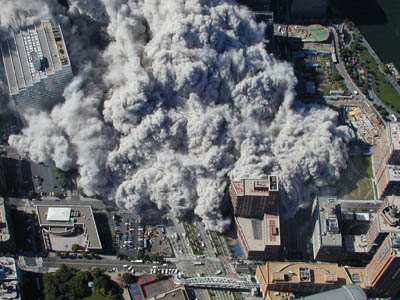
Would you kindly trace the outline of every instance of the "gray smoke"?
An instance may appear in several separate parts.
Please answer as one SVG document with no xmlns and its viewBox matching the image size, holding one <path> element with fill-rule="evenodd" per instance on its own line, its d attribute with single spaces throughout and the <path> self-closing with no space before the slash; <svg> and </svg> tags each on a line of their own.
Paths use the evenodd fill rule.
<svg viewBox="0 0 400 300">
<path fill-rule="evenodd" d="M 266 52 L 263 45 L 263 26 L 257 24 L 249 10 L 231 1 L 181 0 L 116 0 L 98 1 L 70 0 L 68 8 L 50 1 L 37 1 L 47 15 L 61 22 L 76 76 L 65 92 L 66 103 L 54 108 L 52 112 L 26 115 L 29 125 L 20 136 L 10 136 L 9 143 L 34 161 L 52 162 L 60 169 L 78 168 L 80 175 L 79 184 L 88 195 L 101 195 L 129 209 L 140 211 L 156 207 L 162 211 L 170 211 L 178 217 L 192 211 L 204 220 L 209 229 L 222 230 L 230 223 L 221 216 L 220 206 L 229 177 L 236 180 L 243 178 L 258 178 L 274 172 L 279 176 L 284 204 L 291 207 L 292 212 L 309 200 L 310 192 L 333 182 L 338 178 L 340 168 L 345 165 L 348 134 L 345 127 L 337 127 L 337 113 L 327 108 L 316 106 L 305 106 L 295 101 L 294 87 L 296 82 L 291 65 L 277 60 Z M 4 28 L 18 20 L 25 22 L 44 17 L 31 8 L 32 13 L 24 13 L 20 16 L 24 1 L 11 1 L 6 1 L 16 16 L 1 17 L 0 23 Z"/>
</svg>

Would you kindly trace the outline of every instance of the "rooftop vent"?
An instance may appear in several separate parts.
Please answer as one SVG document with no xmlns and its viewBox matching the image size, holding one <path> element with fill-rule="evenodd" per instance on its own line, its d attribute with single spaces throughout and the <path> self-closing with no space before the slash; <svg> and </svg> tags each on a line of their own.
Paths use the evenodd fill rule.
<svg viewBox="0 0 400 300">
<path fill-rule="evenodd" d="M 304 268 L 300 267 L 299 271 L 300 275 L 300 281 L 310 281 L 311 279 L 311 273 L 309 268 Z"/>
</svg>

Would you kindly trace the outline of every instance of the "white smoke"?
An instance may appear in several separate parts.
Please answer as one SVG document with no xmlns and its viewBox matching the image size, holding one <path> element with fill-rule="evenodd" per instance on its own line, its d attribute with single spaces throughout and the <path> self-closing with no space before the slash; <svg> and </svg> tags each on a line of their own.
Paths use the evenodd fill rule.
<svg viewBox="0 0 400 300">
<path fill-rule="evenodd" d="M 337 114 L 332 110 L 317 106 L 305 106 L 295 101 L 294 87 L 297 82 L 290 65 L 277 60 L 266 52 L 263 45 L 263 26 L 256 24 L 250 11 L 230 1 L 182 0 L 108 0 L 100 1 L 70 0 L 68 9 L 49 1 L 39 1 L 42 9 L 61 23 L 76 76 L 65 92 L 66 102 L 49 113 L 25 115 L 29 125 L 21 135 L 9 137 L 10 144 L 35 161 L 52 161 L 60 169 L 78 168 L 80 176 L 79 184 L 88 195 L 102 195 L 129 209 L 140 211 L 154 207 L 180 216 L 192 211 L 203 219 L 209 229 L 223 230 L 229 222 L 222 217 L 220 208 L 229 175 L 233 179 L 262 177 L 271 173 L 278 174 L 281 184 L 283 202 L 295 212 L 300 203 L 308 200 L 310 191 L 334 182 L 346 162 L 347 128 L 337 126 Z M 0 16 L 2 26 L 23 18 Z M 18 16 L 19 2 L 8 0 L 7 5 L 14 5 L 12 10 Z M 32 21 L 41 14 L 24 14 L 24 20 Z"/>
</svg>

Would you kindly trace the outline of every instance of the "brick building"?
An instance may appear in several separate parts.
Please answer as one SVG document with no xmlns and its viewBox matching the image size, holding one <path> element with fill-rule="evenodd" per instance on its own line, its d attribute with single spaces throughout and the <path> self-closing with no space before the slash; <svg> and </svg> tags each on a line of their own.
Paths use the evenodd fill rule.
<svg viewBox="0 0 400 300">
<path fill-rule="evenodd" d="M 387 195 L 400 195 L 400 122 L 390 122 L 386 128 L 386 131 L 382 134 L 381 139 L 374 150 L 372 157 L 373 169 L 379 198 L 383 198 Z"/>
<path fill-rule="evenodd" d="M 373 292 L 381 296 L 389 297 L 398 295 L 400 291 L 400 233 L 390 233 L 385 239 L 371 261 L 366 268 L 366 284 L 371 287 Z"/>
</svg>

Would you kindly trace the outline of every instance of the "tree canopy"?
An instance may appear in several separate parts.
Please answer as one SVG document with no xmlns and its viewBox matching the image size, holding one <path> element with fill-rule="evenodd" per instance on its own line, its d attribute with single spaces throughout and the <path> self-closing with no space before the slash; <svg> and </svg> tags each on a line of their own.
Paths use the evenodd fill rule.
<svg viewBox="0 0 400 300">
<path fill-rule="evenodd" d="M 94 292 L 98 291 L 109 299 L 117 300 L 121 299 L 122 292 L 119 286 L 100 270 L 96 268 L 93 272 L 85 271 L 79 271 L 73 268 L 69 268 L 62 264 L 59 269 L 54 273 L 44 274 L 43 279 L 45 300 L 57 300 L 82 299 L 89 296 Z M 88 283 L 93 281 L 93 290 L 89 287 Z"/>
</svg>

